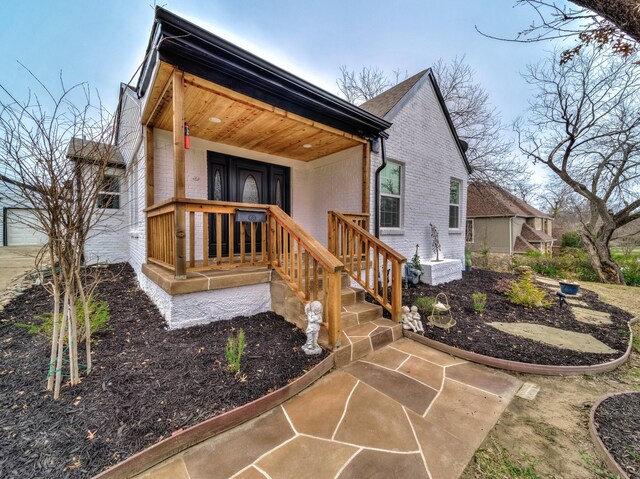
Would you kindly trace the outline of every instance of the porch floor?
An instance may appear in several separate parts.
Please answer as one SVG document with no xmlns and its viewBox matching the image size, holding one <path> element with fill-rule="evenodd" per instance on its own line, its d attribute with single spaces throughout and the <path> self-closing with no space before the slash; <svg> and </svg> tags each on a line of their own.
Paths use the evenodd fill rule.
<svg viewBox="0 0 640 479">
<path fill-rule="evenodd" d="M 173 271 L 155 264 L 148 263 L 142 265 L 142 272 L 166 292 L 172 295 L 183 294 L 264 283 L 269 283 L 272 271 L 265 266 L 250 266 L 232 269 L 196 272 L 188 272 L 185 279 L 177 280 Z"/>
<path fill-rule="evenodd" d="M 138 478 L 173 479 L 235 478 L 279 478 L 302 477 L 327 478 L 402 477 L 439 479 L 458 478 L 477 449 L 520 387 L 520 381 L 508 375 L 458 359 L 407 339 L 400 339 L 341 369 L 334 371 L 294 398 L 251 421 L 188 449 L 153 468 Z"/>
</svg>

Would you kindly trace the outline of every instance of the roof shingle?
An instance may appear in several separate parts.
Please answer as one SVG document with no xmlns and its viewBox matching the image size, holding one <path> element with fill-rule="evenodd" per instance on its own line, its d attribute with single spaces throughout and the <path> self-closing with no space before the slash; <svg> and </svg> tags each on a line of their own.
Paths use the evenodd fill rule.
<svg viewBox="0 0 640 479">
<path fill-rule="evenodd" d="M 468 185 L 467 210 L 467 214 L 468 218 L 481 217 L 518 216 L 527 218 L 531 217 L 550 218 L 550 216 L 533 207 L 502 188 L 492 183 L 480 182 L 475 182 Z"/>
</svg>

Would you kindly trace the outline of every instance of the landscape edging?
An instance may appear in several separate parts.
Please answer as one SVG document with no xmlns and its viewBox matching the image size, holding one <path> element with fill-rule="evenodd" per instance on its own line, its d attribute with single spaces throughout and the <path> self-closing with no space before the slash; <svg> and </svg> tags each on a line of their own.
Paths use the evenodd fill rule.
<svg viewBox="0 0 640 479">
<path fill-rule="evenodd" d="M 547 365 L 527 363 L 496 358 L 453 347 L 418 334 L 414 332 L 402 329 L 404 336 L 425 345 L 454 356 L 470 361 L 492 367 L 520 373 L 534 374 L 552 376 L 564 376 L 586 374 L 584 373 L 595 374 L 612 371 L 622 364 L 627 361 L 632 349 L 633 333 L 631 326 L 637 322 L 638 318 L 633 317 L 627 324 L 630 334 L 627 348 L 623 356 L 607 362 L 594 365 L 568 366 Z"/>
<path fill-rule="evenodd" d="M 255 418 L 279 405 L 297 394 L 315 382 L 334 366 L 334 354 L 332 353 L 309 371 L 292 382 L 275 391 L 235 409 L 213 417 L 186 429 L 177 431 L 171 436 L 139 452 L 96 475 L 93 479 L 125 479 L 144 472 L 172 456 L 179 453 L 192 446 L 250 420 Z"/>
<path fill-rule="evenodd" d="M 618 475 L 622 479 L 630 479 L 626 473 L 611 454 L 602 441 L 599 436 L 595 424 L 595 413 L 599 405 L 608 398 L 619 395 L 632 393 L 637 395 L 637 391 L 622 391 L 624 392 L 610 393 L 598 399 L 591 409 L 589 420 L 589 432 L 595 447 L 597 453 L 605 463 L 611 472 Z"/>
</svg>

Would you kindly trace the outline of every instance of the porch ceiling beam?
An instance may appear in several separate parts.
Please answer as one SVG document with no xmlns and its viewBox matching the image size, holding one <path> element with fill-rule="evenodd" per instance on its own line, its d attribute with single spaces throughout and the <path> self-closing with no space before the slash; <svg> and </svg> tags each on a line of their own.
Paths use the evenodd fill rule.
<svg viewBox="0 0 640 479">
<path fill-rule="evenodd" d="M 368 142 L 364 138 L 343 131 L 290 112 L 261 101 L 239 93 L 227 88 L 199 78 L 193 75 L 185 74 L 185 85 L 192 86 L 197 88 L 229 99 L 236 102 L 264 111 L 270 112 L 274 114 L 333 134 L 342 137 L 364 144 Z"/>
<path fill-rule="evenodd" d="M 171 74 L 164 87 L 156 103 L 150 113 L 145 125 L 149 126 L 153 124 L 159 115 L 170 100 L 173 84 L 174 76 L 175 75 Z"/>
</svg>

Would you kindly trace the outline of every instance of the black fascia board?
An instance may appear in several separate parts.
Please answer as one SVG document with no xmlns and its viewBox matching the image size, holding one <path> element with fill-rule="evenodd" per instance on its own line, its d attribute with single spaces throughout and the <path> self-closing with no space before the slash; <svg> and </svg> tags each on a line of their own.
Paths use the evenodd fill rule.
<svg viewBox="0 0 640 479">
<path fill-rule="evenodd" d="M 154 64 L 160 59 L 184 71 L 277 107 L 352 134 L 370 138 L 387 135 L 383 132 L 392 124 L 372 114 L 295 76 L 162 8 L 156 7 L 156 23 L 151 34 L 150 44 L 147 50 L 147 60 L 138 93 L 143 96 L 149 85 Z"/>
</svg>

